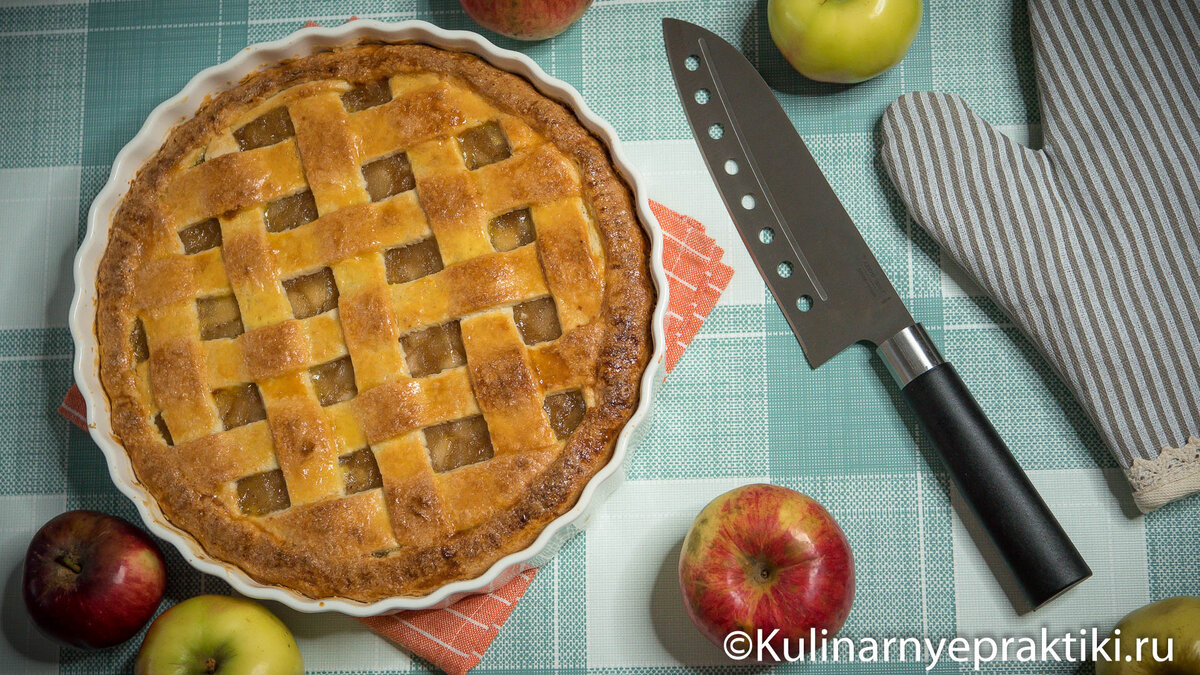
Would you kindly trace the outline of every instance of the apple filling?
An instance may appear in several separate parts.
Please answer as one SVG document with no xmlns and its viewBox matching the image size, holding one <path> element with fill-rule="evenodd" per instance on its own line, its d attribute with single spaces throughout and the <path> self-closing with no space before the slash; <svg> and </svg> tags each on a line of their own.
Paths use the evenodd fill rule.
<svg viewBox="0 0 1200 675">
<path fill-rule="evenodd" d="M 447 369 L 465 365 L 466 359 L 459 322 L 454 321 L 414 332 L 401 337 L 401 343 L 411 377 L 422 377 L 435 374 Z"/>
<path fill-rule="evenodd" d="M 178 233 L 184 248 L 184 254 L 190 255 L 221 246 L 222 242 L 220 223 L 216 218 L 211 218 L 183 229 Z"/>
<path fill-rule="evenodd" d="M 353 366 L 349 355 L 339 359 L 310 368 L 309 374 L 321 406 L 327 406 L 351 399 L 357 395 L 357 391 Z"/>
<path fill-rule="evenodd" d="M 472 417 L 444 423 L 423 429 L 431 463 L 435 472 L 443 472 L 483 461 L 492 458 L 494 453 L 486 421 L 480 414 Z"/>
<path fill-rule="evenodd" d="M 387 103 L 392 99 L 391 90 L 387 80 L 383 79 L 363 84 L 344 93 L 341 97 L 343 105 L 348 112 L 355 112 Z"/>
<path fill-rule="evenodd" d="M 244 332 L 238 304 L 233 295 L 224 295 L 208 298 L 200 298 L 197 302 L 201 336 L 202 340 L 211 340 L 236 337 Z"/>
<path fill-rule="evenodd" d="M 139 319 L 136 319 L 130 337 L 130 343 L 136 361 L 141 362 L 146 361 L 149 357 L 149 350 L 143 322 Z"/>
<path fill-rule="evenodd" d="M 382 487 L 382 478 L 376 460 L 370 448 L 363 448 L 354 452 L 339 457 L 339 464 L 343 474 L 346 495 Z"/>
<path fill-rule="evenodd" d="M 535 236 L 531 215 L 529 208 L 523 208 L 506 213 L 492 220 L 489 226 L 489 234 L 493 247 L 500 252 L 509 251 L 533 243 Z"/>
<path fill-rule="evenodd" d="M 406 153 L 401 152 L 363 165 L 362 172 L 371 201 L 376 202 L 415 188 L 415 178 Z"/>
<path fill-rule="evenodd" d="M 173 438 L 160 411 L 155 417 L 154 422 L 157 429 L 164 441 L 169 446 L 173 446 Z"/>
<path fill-rule="evenodd" d="M 252 382 L 214 391 L 213 396 L 225 430 L 228 430 L 266 419 L 265 409 L 257 385 Z"/>
<path fill-rule="evenodd" d="M 294 129 L 287 108 L 280 106 L 253 120 L 237 130 L 233 134 L 241 150 L 246 151 L 272 145 L 295 135 Z"/>
<path fill-rule="evenodd" d="M 439 247 L 435 238 L 431 237 L 406 246 L 386 250 L 384 256 L 388 284 L 406 283 L 439 271 L 443 268 Z"/>
<path fill-rule="evenodd" d="M 561 440 L 567 438 L 580 424 L 586 411 L 586 404 L 581 393 L 577 391 L 568 391 L 546 397 L 543 407 L 548 417 L 551 426 L 555 433 L 557 438 Z"/>
<path fill-rule="evenodd" d="M 483 124 L 468 131 L 459 137 L 462 154 L 468 170 L 475 170 L 483 166 L 503 160 L 511 156 L 511 149 L 502 127 L 495 121 Z"/>
<path fill-rule="evenodd" d="M 513 307 L 514 320 L 522 336 L 525 343 L 531 345 L 556 339 L 561 336 L 561 327 L 559 323 L 554 302 L 551 297 L 546 297 L 519 304 Z"/>
<path fill-rule="evenodd" d="M 311 191 L 307 190 L 300 193 L 281 198 L 272 202 L 266 207 L 264 216 L 267 232 L 281 232 L 295 228 L 317 219 L 319 214 Z"/>
<path fill-rule="evenodd" d="M 313 273 L 284 280 L 283 286 L 296 319 L 303 319 L 325 313 L 337 307 L 339 292 L 331 269 L 327 267 Z"/>
<path fill-rule="evenodd" d="M 290 507 L 290 502 L 282 470 L 276 469 L 238 479 L 236 484 L 238 496 L 238 506 L 245 515 L 260 516 Z"/>
</svg>

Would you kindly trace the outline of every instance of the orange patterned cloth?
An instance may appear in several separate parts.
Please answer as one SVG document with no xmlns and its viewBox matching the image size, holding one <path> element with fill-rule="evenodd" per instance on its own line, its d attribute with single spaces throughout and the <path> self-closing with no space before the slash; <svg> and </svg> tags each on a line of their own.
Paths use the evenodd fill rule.
<svg viewBox="0 0 1200 675">
<path fill-rule="evenodd" d="M 668 278 L 670 299 L 666 321 L 667 350 L 666 355 L 666 371 L 670 372 L 681 357 L 685 348 L 696 335 L 732 278 L 733 269 L 721 261 L 724 251 L 706 233 L 703 225 L 696 220 L 678 213 L 656 202 L 650 201 L 651 207 L 664 233 L 663 259 Z"/>
<path fill-rule="evenodd" d="M 495 592 L 468 597 L 445 609 L 408 611 L 360 620 L 370 628 L 451 675 L 463 675 L 476 666 L 535 577 L 536 569 L 524 571 Z M 665 367 L 668 373 L 673 369 L 732 278 L 733 270 L 721 261 L 724 252 L 706 233 L 702 224 L 655 202 L 650 203 L 664 233 L 664 265 L 667 273 L 670 297 L 665 328 L 667 343 Z M 86 429 L 86 405 L 80 392 L 74 384 L 66 394 L 58 411 L 76 426 Z"/>
<path fill-rule="evenodd" d="M 536 569 L 530 569 L 523 572 L 496 591 L 466 598 L 445 609 L 417 610 L 360 619 L 367 626 L 451 675 L 462 675 L 476 666 L 535 577 Z"/>
</svg>

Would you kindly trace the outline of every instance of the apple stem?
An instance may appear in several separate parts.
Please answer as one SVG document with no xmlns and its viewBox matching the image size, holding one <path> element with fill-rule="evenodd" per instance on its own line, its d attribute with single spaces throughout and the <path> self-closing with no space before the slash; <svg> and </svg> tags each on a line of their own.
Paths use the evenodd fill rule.
<svg viewBox="0 0 1200 675">
<path fill-rule="evenodd" d="M 205 664 L 205 673 L 210 675 L 216 673 L 217 669 L 217 663 L 215 659 L 210 657 L 206 659 Z"/>
<path fill-rule="evenodd" d="M 77 574 L 81 573 L 82 569 L 81 565 L 79 563 L 71 553 L 65 553 L 56 558 L 56 562 Z"/>
</svg>

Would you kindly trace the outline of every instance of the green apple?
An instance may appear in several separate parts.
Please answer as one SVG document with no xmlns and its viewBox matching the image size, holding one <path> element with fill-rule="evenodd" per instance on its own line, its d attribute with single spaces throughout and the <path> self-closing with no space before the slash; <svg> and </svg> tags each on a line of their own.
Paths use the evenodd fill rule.
<svg viewBox="0 0 1200 675">
<path fill-rule="evenodd" d="M 919 29 L 922 12 L 922 0 L 768 0 L 768 24 L 773 41 L 791 65 L 802 74 L 813 80 L 836 83 L 855 83 L 874 77 L 899 63 L 908 51 Z"/>
<path fill-rule="evenodd" d="M 181 602 L 160 615 L 148 629 L 135 662 L 135 675 L 303 675 L 304 669 L 301 654 L 291 632 L 277 617 L 260 604 L 244 598 L 215 595 L 202 595 Z"/>
<path fill-rule="evenodd" d="M 1096 662 L 1096 675 L 1166 675 L 1190 673 L 1200 673 L 1200 597 L 1181 596 L 1162 600 L 1149 604 L 1126 615 L 1115 627 L 1107 652 L 1110 658 L 1114 657 L 1116 629 L 1120 630 L 1120 653 L 1114 661 L 1107 661 L 1102 658 Z M 1160 659 L 1167 656 L 1167 640 L 1171 640 L 1171 658 L 1169 662 L 1160 662 L 1155 659 L 1155 646 Z M 1156 639 L 1157 643 L 1145 642 L 1139 660 L 1136 653 L 1138 639 Z"/>
</svg>

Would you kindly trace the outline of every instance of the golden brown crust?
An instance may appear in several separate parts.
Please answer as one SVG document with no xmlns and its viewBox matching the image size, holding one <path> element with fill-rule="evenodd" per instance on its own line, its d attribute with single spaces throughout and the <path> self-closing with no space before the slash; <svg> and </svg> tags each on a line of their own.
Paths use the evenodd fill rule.
<svg viewBox="0 0 1200 675">
<path fill-rule="evenodd" d="M 299 369 L 312 360 L 307 338 L 303 334 L 297 321 L 292 320 L 277 324 L 264 326 L 250 331 L 239 337 L 242 345 L 246 370 L 250 378 L 256 381 L 281 376 Z"/>
<path fill-rule="evenodd" d="M 102 380 L 113 411 L 113 426 L 142 481 L 170 521 L 192 535 L 213 557 L 230 562 L 263 583 L 284 586 L 314 598 L 341 597 L 364 601 L 426 594 L 449 582 L 478 576 L 502 556 L 525 548 L 549 522 L 571 508 L 588 479 L 608 462 L 617 435 L 637 405 L 640 382 L 651 350 L 650 325 L 654 294 L 649 274 L 648 245 L 629 192 L 602 146 L 565 107 L 539 94 L 528 82 L 469 55 L 418 45 L 371 44 L 308 56 L 253 75 L 205 104 L 195 117 L 179 125 L 139 173 L 115 215 L 97 281 Z M 445 252 L 448 273 L 422 278 L 385 298 L 346 262 L 342 309 L 351 355 L 371 371 L 358 376 L 373 387 L 345 403 L 317 409 L 301 365 L 327 351 L 328 319 L 281 320 L 279 304 L 264 303 L 243 319 L 247 333 L 228 346 L 197 348 L 195 312 L 184 301 L 225 287 L 269 287 L 316 264 L 411 241 L 422 235 L 409 197 L 352 207 L 316 221 L 311 241 L 299 229 L 260 237 L 239 225 L 237 213 L 312 186 L 319 210 L 352 203 L 362 185 L 344 195 L 334 174 L 305 175 L 301 158 L 334 166 L 423 143 L 423 167 L 445 161 L 451 149 L 432 141 L 450 125 L 469 121 L 477 112 L 438 86 L 346 118 L 325 82 L 367 83 L 397 74 L 431 74 L 464 84 L 487 104 L 529 127 L 508 132 L 515 151 L 534 133 L 549 142 L 517 158 L 531 180 L 507 183 L 500 177 L 463 182 L 464 174 L 416 175 L 421 203 L 434 233 L 462 243 Z M 510 352 L 511 333 L 483 348 L 498 355 L 492 363 L 412 381 L 396 361 L 393 335 L 549 292 L 554 291 L 565 336 L 551 345 Z M 432 475 L 418 427 L 482 413 L 492 421 L 538 404 L 533 394 L 579 382 L 588 380 L 589 411 L 564 446 L 515 449 L 512 429 L 494 429 L 495 459 Z M 530 258 L 531 247 L 477 257 L 487 238 L 478 218 L 505 208 L 551 199 L 543 208 L 570 209 L 556 200 L 574 184 L 599 236 L 603 265 L 588 257 L 588 239 L 571 218 L 544 234 L 550 247 Z M 180 165 L 278 93 L 311 81 L 314 96 L 298 108 L 296 137 L 252 152 L 220 154 L 181 174 Z M 257 380 L 270 418 L 223 433 L 207 399 L 212 368 L 207 359 L 219 352 L 240 357 L 227 369 Z M 230 480 L 272 468 L 273 460 L 285 471 L 292 507 L 257 519 L 235 511 Z M 372 443 L 383 487 L 341 497 L 329 457 L 357 438 Z M 163 257 L 180 227 L 212 217 L 229 219 L 240 238 L 224 243 L 224 273 L 211 255 Z M 170 428 L 183 433 L 167 447 L 156 430 L 129 338 L 136 318 L 151 323 L 149 387 Z M 302 130 L 311 118 L 345 129 L 324 145 Z M 372 308 L 390 304 L 397 313 L 371 319 Z M 351 141 L 364 126 L 374 131 L 356 149 Z M 349 209 L 361 209 L 374 226 L 348 217 Z M 596 361 L 591 372 L 578 372 L 577 358 Z M 490 496 L 509 505 L 498 510 L 480 502 Z M 510 374 L 521 386 L 496 393 Z M 584 287 L 604 290 L 601 299 L 589 298 Z M 448 283 L 469 273 L 472 284 Z M 468 376 L 476 377 L 476 409 Z"/>
</svg>

